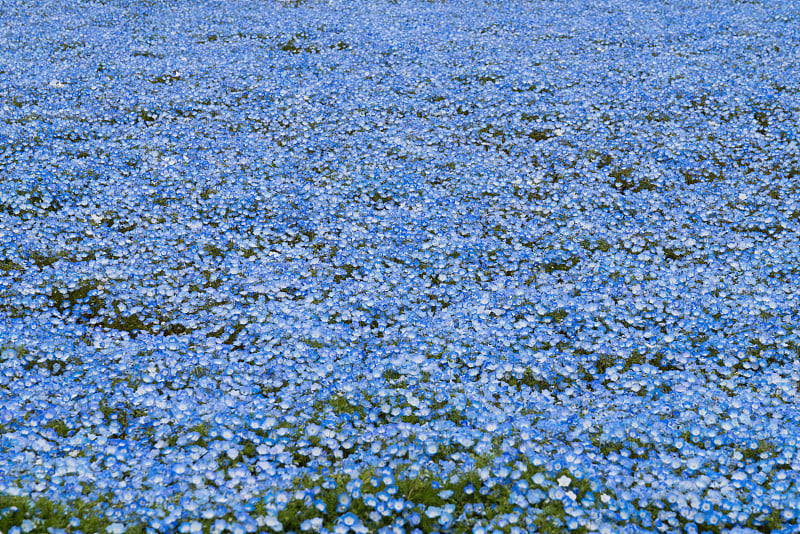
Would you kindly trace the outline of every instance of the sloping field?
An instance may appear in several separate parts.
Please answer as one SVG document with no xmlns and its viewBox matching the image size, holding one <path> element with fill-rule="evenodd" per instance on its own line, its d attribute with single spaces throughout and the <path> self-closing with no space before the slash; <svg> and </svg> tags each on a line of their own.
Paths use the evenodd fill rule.
<svg viewBox="0 0 800 534">
<path fill-rule="evenodd" d="M 800 9 L 794 1 L 394 1 L 7 1 L 0 2 L 0 531 L 13 534 L 323 532 L 332 533 L 797 533 L 800 529 L 800 188 Z"/>
</svg>

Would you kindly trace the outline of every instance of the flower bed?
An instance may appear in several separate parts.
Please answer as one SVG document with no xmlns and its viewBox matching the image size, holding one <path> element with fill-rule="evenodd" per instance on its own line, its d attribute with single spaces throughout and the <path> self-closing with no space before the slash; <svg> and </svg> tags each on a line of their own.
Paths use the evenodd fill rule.
<svg viewBox="0 0 800 534">
<path fill-rule="evenodd" d="M 800 220 L 797 51 L 799 11 L 792 2 L 715 2 L 453 1 L 164 2 L 4 2 L 0 51 L 0 531 L 14 533 L 53 532 L 370 532 L 791 533 L 800 530 L 798 392 L 800 345 Z"/>
</svg>

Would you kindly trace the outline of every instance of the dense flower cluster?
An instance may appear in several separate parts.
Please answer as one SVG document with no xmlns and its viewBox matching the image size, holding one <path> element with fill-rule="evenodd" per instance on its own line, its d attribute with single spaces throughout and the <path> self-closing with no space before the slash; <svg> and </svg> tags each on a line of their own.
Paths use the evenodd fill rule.
<svg viewBox="0 0 800 534">
<path fill-rule="evenodd" d="M 800 360 L 800 82 L 797 71 L 800 11 L 793 1 L 474 1 L 468 0 L 155 2 L 132 0 L 8 1 L 0 10 L 0 524 L 26 534 L 44 529 L 42 506 L 64 506 L 54 532 L 124 532 L 144 524 L 151 532 L 631 532 L 797 532 L 800 514 Z"/>
</svg>

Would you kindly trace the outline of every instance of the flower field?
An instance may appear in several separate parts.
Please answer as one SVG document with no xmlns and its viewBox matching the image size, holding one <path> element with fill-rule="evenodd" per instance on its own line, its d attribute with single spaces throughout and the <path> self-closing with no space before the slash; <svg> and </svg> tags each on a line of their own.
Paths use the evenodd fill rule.
<svg viewBox="0 0 800 534">
<path fill-rule="evenodd" d="M 443 0 L 174 0 L 6 0 L 0 3 L 0 533 L 373 533 L 790 534 L 800 532 L 800 36 L 800 6 L 790 0 Z"/>
</svg>

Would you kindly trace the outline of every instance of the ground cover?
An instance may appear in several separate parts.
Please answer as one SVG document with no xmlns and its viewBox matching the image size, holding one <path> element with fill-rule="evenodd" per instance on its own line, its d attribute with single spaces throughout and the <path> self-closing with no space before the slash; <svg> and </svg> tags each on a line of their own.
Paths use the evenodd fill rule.
<svg viewBox="0 0 800 534">
<path fill-rule="evenodd" d="M 0 532 L 106 532 L 371 532 L 792 533 L 800 529 L 798 385 L 800 378 L 800 254 L 798 8 L 791 2 L 614 1 L 156 2 L 126 0 L 50 2 L 4 1 L 0 24 Z"/>
</svg>

